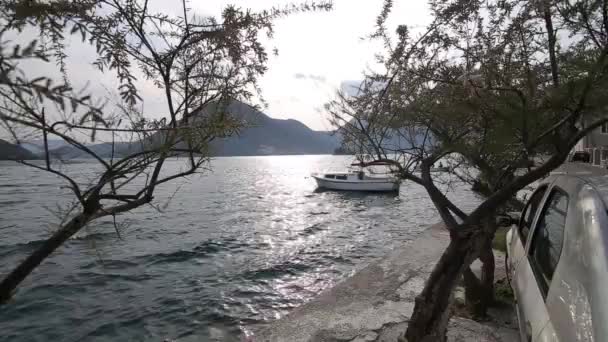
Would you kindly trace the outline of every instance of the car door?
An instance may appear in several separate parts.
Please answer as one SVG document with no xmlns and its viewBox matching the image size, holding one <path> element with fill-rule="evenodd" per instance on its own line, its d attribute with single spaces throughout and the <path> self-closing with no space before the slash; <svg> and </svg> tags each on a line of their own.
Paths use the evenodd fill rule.
<svg viewBox="0 0 608 342">
<path fill-rule="evenodd" d="M 568 193 L 557 186 L 553 186 L 542 206 L 542 210 L 535 220 L 534 227 L 528 239 L 526 250 L 526 258 L 521 261 L 518 266 L 518 279 L 524 291 L 521 302 L 517 302 L 524 313 L 527 338 L 533 341 L 553 341 L 557 340 L 548 312 L 545 302 L 550 287 L 554 272 L 560 258 L 563 244 L 564 234 L 569 202 Z"/>
<path fill-rule="evenodd" d="M 514 272 L 517 268 L 518 263 L 525 257 L 525 248 L 528 236 L 533 226 L 535 218 L 540 210 L 548 185 L 545 184 L 538 187 L 535 192 L 532 193 L 522 212 L 520 220 L 517 226 L 512 233 L 512 237 L 510 241 L 509 254 L 510 271 Z"/>
<path fill-rule="evenodd" d="M 521 336 L 524 341 L 531 341 L 533 337 L 538 336 L 548 321 L 548 313 L 545 307 L 542 295 L 535 280 L 529 261 L 526 248 L 534 230 L 538 216 L 545 201 L 548 185 L 543 185 L 536 190 L 530 198 L 523 211 L 516 233 L 511 240 L 510 254 L 513 272 L 512 281 L 513 287 L 517 301 L 518 318 L 520 326 Z"/>
<path fill-rule="evenodd" d="M 546 307 L 546 301 L 552 282 L 554 273 L 557 267 L 562 253 L 566 224 L 569 208 L 569 197 L 567 192 L 558 186 L 554 186 L 539 217 L 537 222 L 527 250 L 529 263 L 532 270 L 543 300 L 543 307 Z M 545 326 L 537 337 L 538 341 L 554 341 L 558 340 L 550 320 Z"/>
</svg>

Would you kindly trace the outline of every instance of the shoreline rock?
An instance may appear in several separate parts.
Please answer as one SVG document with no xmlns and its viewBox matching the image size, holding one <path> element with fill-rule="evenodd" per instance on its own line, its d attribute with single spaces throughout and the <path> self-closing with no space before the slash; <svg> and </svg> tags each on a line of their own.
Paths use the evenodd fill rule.
<svg viewBox="0 0 608 342">
<path fill-rule="evenodd" d="M 415 296 L 421 291 L 430 272 L 449 242 L 449 234 L 440 223 L 430 227 L 400 249 L 382 259 L 367 266 L 279 320 L 254 330 L 248 341 L 290 342 L 371 341 L 396 342 L 400 333 L 406 329 L 408 320 L 413 310 Z M 453 316 L 450 321 L 448 329 L 448 341 L 485 341 L 500 342 L 517 341 L 519 337 L 517 329 L 510 321 L 505 323 L 505 312 L 501 312 L 495 320 L 490 312 L 490 321 L 478 322 L 465 318 Z M 507 308 L 506 316 L 510 315 L 511 308 Z M 504 262 L 497 259 L 497 266 Z M 500 273 L 495 279 L 501 279 Z"/>
</svg>

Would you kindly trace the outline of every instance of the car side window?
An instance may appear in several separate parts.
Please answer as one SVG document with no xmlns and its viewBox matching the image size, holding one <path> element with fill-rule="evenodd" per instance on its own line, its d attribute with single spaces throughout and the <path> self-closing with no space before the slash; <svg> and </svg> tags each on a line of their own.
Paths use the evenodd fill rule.
<svg viewBox="0 0 608 342">
<path fill-rule="evenodd" d="M 530 198 L 525 207 L 522 214 L 521 219 L 519 226 L 519 232 L 521 241 L 524 246 L 527 242 L 527 238 L 531 229 L 535 215 L 540 205 L 542 199 L 546 191 L 547 187 L 543 186 L 535 191 Z"/>
<path fill-rule="evenodd" d="M 561 254 L 563 242 L 568 206 L 568 195 L 563 191 L 555 188 L 551 193 L 543 212 L 539 219 L 537 227 L 533 235 L 532 240 L 528 254 L 531 265 L 544 296 L 547 294 L 553 275 Z"/>
</svg>

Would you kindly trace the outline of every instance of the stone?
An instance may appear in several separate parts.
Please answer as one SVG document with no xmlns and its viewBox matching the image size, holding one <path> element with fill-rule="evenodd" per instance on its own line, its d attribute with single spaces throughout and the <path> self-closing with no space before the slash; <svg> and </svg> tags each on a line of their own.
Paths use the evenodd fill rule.
<svg viewBox="0 0 608 342">
<path fill-rule="evenodd" d="M 376 341 L 378 334 L 374 332 L 370 331 L 358 336 L 350 342 L 369 342 Z"/>
<path fill-rule="evenodd" d="M 408 243 L 401 249 L 376 262 L 369 265 L 301 307 L 296 309 L 286 316 L 254 331 L 253 341 L 290 342 L 327 342 L 350 341 L 362 342 L 369 341 L 396 342 L 400 334 L 404 332 L 414 307 L 415 297 L 422 289 L 433 267 L 449 243 L 449 234 L 439 225 L 435 225 L 420 234 L 418 238 Z M 449 341 L 496 341 L 505 342 L 518 340 L 510 337 L 509 333 L 514 331 L 517 336 L 517 330 L 487 323 L 482 323 L 455 317 L 450 322 L 448 333 Z"/>
</svg>

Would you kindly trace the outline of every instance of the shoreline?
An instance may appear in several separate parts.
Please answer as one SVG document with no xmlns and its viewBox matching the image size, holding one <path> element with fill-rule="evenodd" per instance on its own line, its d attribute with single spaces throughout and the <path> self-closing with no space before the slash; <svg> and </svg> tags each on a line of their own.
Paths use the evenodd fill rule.
<svg viewBox="0 0 608 342">
<path fill-rule="evenodd" d="M 245 341 L 270 342 L 291 341 L 295 342 L 332 341 L 396 341 L 400 333 L 406 329 L 408 320 L 413 310 L 415 296 L 421 291 L 428 276 L 449 242 L 449 235 L 442 224 L 435 224 L 427 228 L 416 238 L 385 257 L 369 265 L 320 294 L 309 302 L 294 310 L 284 317 L 253 330 L 252 334 L 245 337 Z M 448 327 L 448 341 L 471 340 L 500 342 L 517 341 L 519 337 L 516 325 L 512 325 L 511 309 L 497 311 L 490 311 L 490 320 L 486 322 L 477 322 L 466 318 L 453 316 Z M 497 257 L 497 266 L 505 263 Z M 498 273 L 495 279 L 500 280 Z M 472 267 L 475 272 L 475 262 Z"/>
</svg>

